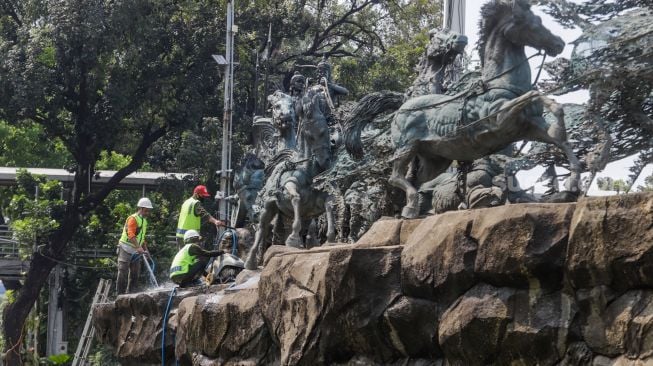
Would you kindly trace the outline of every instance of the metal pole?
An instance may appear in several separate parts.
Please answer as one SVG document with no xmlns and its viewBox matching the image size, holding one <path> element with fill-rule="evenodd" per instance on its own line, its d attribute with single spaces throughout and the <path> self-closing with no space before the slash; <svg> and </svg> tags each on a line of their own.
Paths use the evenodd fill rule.
<svg viewBox="0 0 653 366">
<path fill-rule="evenodd" d="M 233 0 L 227 0 L 227 18 L 226 55 L 225 76 L 224 103 L 222 150 L 220 185 L 220 189 L 226 196 L 228 191 L 229 177 L 229 154 L 231 135 L 230 137 L 232 116 L 232 93 L 233 71 L 233 52 L 232 48 L 233 34 Z M 227 203 L 225 199 L 219 201 L 220 220 L 227 220 Z"/>
<path fill-rule="evenodd" d="M 262 110 L 262 115 L 266 114 L 267 99 L 267 95 L 269 86 L 269 78 L 268 78 L 270 70 L 271 36 L 271 23 L 269 23 L 268 40 L 267 38 L 266 46 L 264 51 L 263 60 L 265 64 L 265 71 L 263 93 L 263 97 L 262 99 L 264 108 Z"/>
<path fill-rule="evenodd" d="M 466 0 L 445 0 L 443 6 L 442 28 L 459 34 L 464 35 L 465 31 L 465 14 Z M 462 57 L 457 56 L 452 65 L 447 68 L 444 72 L 449 74 L 452 82 L 457 81 L 462 74 L 464 67 Z"/>
<path fill-rule="evenodd" d="M 255 72 L 254 86 L 253 90 L 254 98 L 254 109 L 253 107 L 254 112 L 254 116 L 256 116 L 260 115 L 258 105 L 258 97 L 259 71 L 260 64 L 259 63 L 259 56 L 258 49 L 255 50 L 256 55 Z"/>
<path fill-rule="evenodd" d="M 47 356 L 56 355 L 62 353 L 59 348 L 63 340 L 63 316 L 61 306 L 59 303 L 59 292 L 61 285 L 61 277 L 62 273 L 61 266 L 57 265 L 51 274 L 50 279 L 49 294 L 47 334 L 46 354 Z"/>
<path fill-rule="evenodd" d="M 464 34 L 465 30 L 465 12 L 466 0 L 445 0 L 443 7 L 442 28 L 447 29 L 460 34 Z"/>
</svg>

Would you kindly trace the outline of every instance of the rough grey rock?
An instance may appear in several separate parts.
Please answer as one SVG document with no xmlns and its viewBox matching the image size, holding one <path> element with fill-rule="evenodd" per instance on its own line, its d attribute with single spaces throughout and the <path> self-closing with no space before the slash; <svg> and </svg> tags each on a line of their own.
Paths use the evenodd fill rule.
<svg viewBox="0 0 653 366">
<path fill-rule="evenodd" d="M 188 358 L 188 355 L 202 355 L 204 364 L 212 359 L 218 365 L 231 364 L 250 364 L 254 365 L 273 362 L 275 356 L 273 343 L 262 316 L 258 298 L 258 287 L 254 284 L 238 291 L 208 295 L 202 295 L 184 299 L 179 306 L 179 325 L 177 329 L 176 344 L 176 354 Z"/>
<path fill-rule="evenodd" d="M 162 289 L 157 291 L 152 291 L 118 296 L 114 302 L 97 304 L 93 310 L 93 324 L 96 330 L 96 337 L 102 343 L 110 347 L 116 356 L 122 359 L 127 363 L 131 362 L 137 364 L 161 362 L 161 345 L 163 316 L 171 289 Z M 168 332 L 174 332 L 174 323 L 172 319 L 175 315 L 178 306 L 182 299 L 210 291 L 217 291 L 225 286 L 214 286 L 210 287 L 198 287 L 178 291 L 171 304 L 172 310 L 169 315 Z M 166 355 L 168 360 L 174 360 L 174 353 L 173 336 L 166 337 Z"/>
<path fill-rule="evenodd" d="M 499 286 L 512 286 L 520 288 L 535 286 L 554 289 L 561 288 L 570 221 L 574 210 L 574 204 L 527 204 L 505 206 L 489 209 L 452 212 L 425 218 L 407 240 L 402 256 L 403 265 L 402 279 L 405 292 L 410 295 L 445 302 L 452 301 L 480 281 Z"/>
<path fill-rule="evenodd" d="M 213 287 L 181 291 L 174 300 L 167 331 L 178 333 L 176 347 L 166 341 L 166 357 L 170 363 L 176 352 L 182 365 L 439 365 L 653 365 L 653 286 L 649 283 L 653 194 L 635 195 L 585 199 L 576 204 L 527 204 L 468 211 L 451 212 L 418 220 L 386 220 L 377 222 L 359 243 L 299 250 L 276 245 L 267 251 L 262 271 L 243 271 L 232 288 Z M 115 303 L 99 304 L 93 314 L 99 340 L 111 347 L 124 365 L 160 363 L 162 313 L 170 291 L 166 290 L 119 297 Z"/>
<path fill-rule="evenodd" d="M 388 247 L 365 249 L 347 245 L 309 253 L 289 253 L 272 257 L 262 273 L 259 293 L 263 316 L 270 329 L 275 343 L 279 344 L 281 355 L 280 360 L 282 365 L 325 364 L 345 361 L 356 355 L 364 355 L 375 361 L 384 362 L 392 360 L 398 352 L 391 347 L 383 326 L 383 313 L 400 295 L 400 247 Z"/>
<path fill-rule="evenodd" d="M 560 292 L 546 294 L 536 291 L 517 290 L 505 287 L 499 288 L 485 284 L 479 284 L 470 290 L 448 309 L 442 316 L 439 329 L 439 339 L 447 360 L 453 364 L 468 365 L 506 364 L 541 365 L 553 365 L 563 358 L 566 348 L 569 326 L 576 311 L 570 297 Z"/>
<path fill-rule="evenodd" d="M 625 290 L 644 286 L 653 288 L 653 195 L 641 193 L 608 197 L 600 197 L 585 199 L 579 202 L 573 218 L 570 230 L 569 249 L 567 261 L 567 275 L 574 288 L 590 288 L 595 286 L 606 285 L 618 290 Z"/>
</svg>

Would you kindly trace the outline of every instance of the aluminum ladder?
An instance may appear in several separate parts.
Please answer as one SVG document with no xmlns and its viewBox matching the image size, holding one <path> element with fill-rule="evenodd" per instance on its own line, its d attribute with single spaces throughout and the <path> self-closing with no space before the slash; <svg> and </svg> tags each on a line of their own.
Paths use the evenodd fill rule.
<svg viewBox="0 0 653 366">
<path fill-rule="evenodd" d="M 90 364 L 87 359 L 93 340 L 95 332 L 95 328 L 92 324 L 92 312 L 95 305 L 99 303 L 106 302 L 111 286 L 112 281 L 109 279 L 100 279 L 94 298 L 89 311 L 83 331 L 78 344 L 72 364 L 72 366 L 81 366 Z"/>
</svg>

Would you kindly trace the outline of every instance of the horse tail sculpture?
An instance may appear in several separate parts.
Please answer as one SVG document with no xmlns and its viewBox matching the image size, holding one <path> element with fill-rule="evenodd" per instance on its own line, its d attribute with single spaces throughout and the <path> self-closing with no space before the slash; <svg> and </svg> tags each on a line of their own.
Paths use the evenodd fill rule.
<svg viewBox="0 0 653 366">
<path fill-rule="evenodd" d="M 343 124 L 345 145 L 348 152 L 353 158 L 358 159 L 362 158 L 363 154 L 363 150 L 360 136 L 363 129 L 370 122 L 378 115 L 385 112 L 398 110 L 404 101 L 404 94 L 390 91 L 383 91 L 369 94 L 363 97 Z"/>
</svg>

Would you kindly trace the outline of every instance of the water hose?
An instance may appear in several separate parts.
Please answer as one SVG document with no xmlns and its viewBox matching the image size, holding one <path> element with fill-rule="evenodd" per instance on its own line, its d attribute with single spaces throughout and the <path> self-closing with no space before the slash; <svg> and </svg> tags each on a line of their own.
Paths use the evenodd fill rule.
<svg viewBox="0 0 653 366">
<path fill-rule="evenodd" d="M 165 308 L 162 327 L 161 355 L 162 361 L 162 366 L 165 366 L 165 345 L 166 331 L 168 319 L 168 315 L 169 313 L 172 300 L 176 292 L 177 288 L 178 287 L 174 287 L 170 293 L 166 308 Z"/>
</svg>

